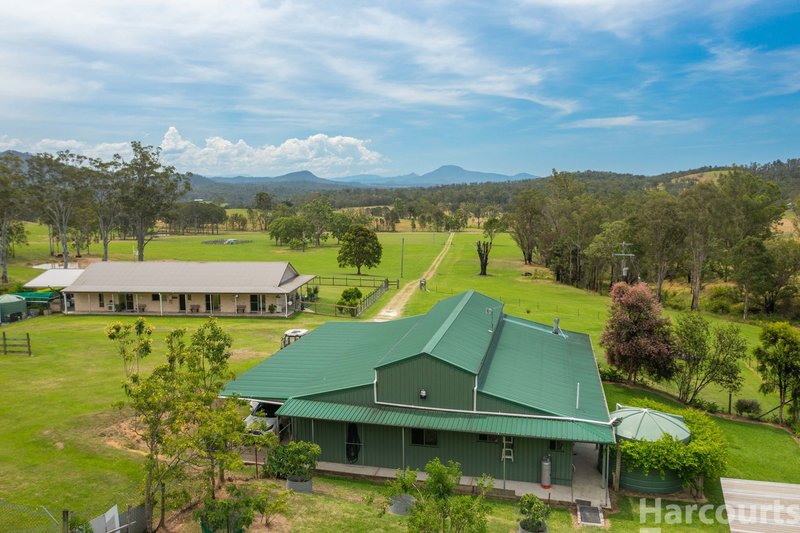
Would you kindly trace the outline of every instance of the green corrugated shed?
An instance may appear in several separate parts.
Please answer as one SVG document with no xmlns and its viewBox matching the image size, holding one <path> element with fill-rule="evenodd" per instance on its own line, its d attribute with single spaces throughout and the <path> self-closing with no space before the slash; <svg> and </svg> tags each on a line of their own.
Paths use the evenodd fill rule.
<svg viewBox="0 0 800 533">
<path fill-rule="evenodd" d="M 344 462 L 345 443 L 354 423 L 362 430 L 363 464 L 395 468 L 409 465 L 416 468 L 435 456 L 459 459 L 469 475 L 508 473 L 510 479 L 538 481 L 542 455 L 553 453 L 554 477 L 565 483 L 572 482 L 571 442 L 613 443 L 613 433 L 589 336 L 567 331 L 554 332 L 552 327 L 503 314 L 502 302 L 471 291 L 440 301 L 425 315 L 380 323 L 329 323 L 316 329 L 297 342 L 271 356 L 227 385 L 223 395 L 285 402 L 278 414 L 293 419 L 293 438 L 313 440 L 323 446 L 323 460 Z M 514 462 L 504 470 L 500 457 L 503 438 L 487 442 L 486 434 L 514 438 Z M 437 446 L 425 446 L 411 441 L 413 430 L 437 431 L 439 438 Z"/>
<path fill-rule="evenodd" d="M 481 434 L 504 435 L 523 437 L 533 437 L 551 440 L 593 442 L 605 444 L 614 444 L 613 436 L 608 426 L 547 418 L 536 418 L 438 411 L 432 411 L 378 406 L 374 407 L 342 404 L 301 399 L 288 399 L 278 411 L 279 415 L 284 416 L 333 421 L 342 421 L 377 425 L 465 432 Z"/>
<path fill-rule="evenodd" d="M 25 301 L 33 303 L 46 303 L 60 298 L 60 293 L 55 291 L 38 291 L 34 292 L 18 292 L 13 294 L 22 297 Z"/>
<path fill-rule="evenodd" d="M 3 295 L 0 295 L 0 322 L 7 322 L 23 318 L 27 313 L 27 305 L 24 299 L 18 296 L 10 294 Z"/>
</svg>

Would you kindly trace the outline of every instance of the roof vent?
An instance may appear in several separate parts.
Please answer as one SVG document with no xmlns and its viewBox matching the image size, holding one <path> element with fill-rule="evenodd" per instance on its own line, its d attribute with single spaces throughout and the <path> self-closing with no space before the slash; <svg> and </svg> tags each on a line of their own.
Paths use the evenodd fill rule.
<svg viewBox="0 0 800 533">
<path fill-rule="evenodd" d="M 554 324 L 553 328 L 552 333 L 556 335 L 560 335 L 561 331 L 559 327 L 559 318 L 555 318 L 554 320 Z"/>
</svg>

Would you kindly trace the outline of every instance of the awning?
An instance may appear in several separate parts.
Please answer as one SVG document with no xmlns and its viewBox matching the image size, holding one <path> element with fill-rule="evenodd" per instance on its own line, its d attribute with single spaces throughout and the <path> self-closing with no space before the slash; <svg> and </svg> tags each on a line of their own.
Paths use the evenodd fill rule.
<svg viewBox="0 0 800 533">
<path fill-rule="evenodd" d="M 536 438 L 550 440 L 557 440 L 606 444 L 614 444 L 613 432 L 610 426 L 568 420 L 465 413 L 379 406 L 350 405 L 293 398 L 287 400 L 276 413 L 281 416 L 403 427 L 474 433 Z"/>
<path fill-rule="evenodd" d="M 54 291 L 42 291 L 40 292 L 18 292 L 14 294 L 23 298 L 29 303 L 47 303 L 53 300 L 59 299 L 60 297 L 59 293 Z"/>
</svg>

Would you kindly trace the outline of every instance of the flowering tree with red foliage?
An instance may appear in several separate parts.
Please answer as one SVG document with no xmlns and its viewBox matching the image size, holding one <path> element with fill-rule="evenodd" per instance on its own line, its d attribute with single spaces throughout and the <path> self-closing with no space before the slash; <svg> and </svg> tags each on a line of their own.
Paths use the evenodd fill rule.
<svg viewBox="0 0 800 533">
<path fill-rule="evenodd" d="M 669 319 L 661 316 L 662 309 L 653 292 L 643 283 L 631 285 L 621 282 L 614 285 L 611 290 L 612 303 L 609 313 L 609 319 L 602 334 L 600 344 L 605 348 L 608 362 L 626 373 L 628 381 L 635 382 L 641 371 L 656 380 L 669 379 L 675 371 L 675 354 Z"/>
</svg>

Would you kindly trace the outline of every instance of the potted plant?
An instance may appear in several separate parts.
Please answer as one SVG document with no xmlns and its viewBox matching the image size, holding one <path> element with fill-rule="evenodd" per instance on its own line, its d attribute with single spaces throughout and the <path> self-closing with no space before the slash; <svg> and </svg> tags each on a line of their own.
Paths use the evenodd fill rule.
<svg viewBox="0 0 800 533">
<path fill-rule="evenodd" d="M 293 441 L 274 450 L 268 458 L 268 465 L 270 473 L 279 477 L 283 477 L 287 479 L 286 487 L 297 492 L 312 493 L 312 475 L 316 467 L 321 451 L 319 445 L 303 441 Z"/>
<path fill-rule="evenodd" d="M 410 511 L 416 501 L 414 494 L 418 494 L 419 490 L 416 484 L 418 470 L 404 469 L 398 469 L 394 480 L 387 481 L 387 495 L 390 514 L 407 515 Z"/>
<path fill-rule="evenodd" d="M 276 309 L 276 305 L 274 304 L 269 304 L 268 309 L 269 313 L 275 313 Z"/>
<path fill-rule="evenodd" d="M 548 531 L 546 521 L 550 514 L 551 510 L 547 504 L 534 494 L 525 494 L 520 499 L 520 513 L 523 518 L 519 523 L 519 533 L 540 533 Z"/>
</svg>

